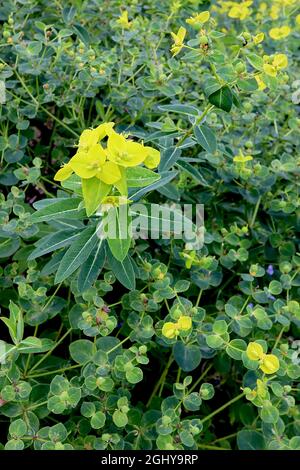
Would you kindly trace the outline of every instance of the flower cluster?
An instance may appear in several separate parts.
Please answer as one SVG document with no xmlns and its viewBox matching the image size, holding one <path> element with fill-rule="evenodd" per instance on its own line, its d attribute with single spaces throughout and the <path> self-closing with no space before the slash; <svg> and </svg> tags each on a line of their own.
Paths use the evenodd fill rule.
<svg viewBox="0 0 300 470">
<path fill-rule="evenodd" d="M 192 321 L 190 317 L 185 315 L 182 315 L 178 320 L 176 323 L 172 322 L 166 322 L 163 326 L 162 330 L 162 334 L 167 338 L 169 339 L 173 339 L 177 337 L 181 332 L 186 332 L 190 329 L 192 325 Z"/>
<path fill-rule="evenodd" d="M 114 123 L 104 123 L 93 129 L 84 130 L 81 135 L 79 141 L 78 149 L 74 157 L 56 173 L 54 180 L 61 181 L 68 179 L 73 172 L 81 178 L 88 179 L 95 176 L 107 184 L 115 184 L 121 177 L 121 168 L 137 166 L 142 163 L 149 168 L 154 168 L 159 164 L 160 158 L 160 152 L 152 147 L 145 146 L 127 139 L 113 130 Z M 108 137 L 106 149 L 103 147 L 100 142 L 106 137 Z"/>
<path fill-rule="evenodd" d="M 255 361 L 259 361 L 259 368 L 266 374 L 272 374 L 276 373 L 279 368 L 279 361 L 277 357 L 273 354 L 265 354 L 262 345 L 256 342 L 249 342 L 246 352 L 249 359 Z"/>
</svg>

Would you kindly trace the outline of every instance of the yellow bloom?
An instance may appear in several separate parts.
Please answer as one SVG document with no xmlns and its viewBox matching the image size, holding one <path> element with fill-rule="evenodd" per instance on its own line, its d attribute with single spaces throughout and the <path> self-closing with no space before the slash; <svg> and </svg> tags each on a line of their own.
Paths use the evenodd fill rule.
<svg viewBox="0 0 300 470">
<path fill-rule="evenodd" d="M 179 330 L 184 331 L 186 331 L 190 329 L 192 325 L 192 322 L 191 317 L 187 316 L 181 316 L 178 320 L 177 325 Z"/>
<path fill-rule="evenodd" d="M 70 160 L 69 164 L 72 169 L 76 174 L 82 178 L 88 179 L 95 176 L 102 181 L 107 184 L 113 184 L 121 178 L 121 174 L 117 164 L 106 160 L 106 154 L 104 150 L 99 143 L 89 148 L 89 153 L 79 152 Z"/>
<path fill-rule="evenodd" d="M 280 11 L 280 7 L 277 5 L 272 5 L 270 12 L 270 17 L 274 20 L 278 19 Z"/>
<path fill-rule="evenodd" d="M 249 161 L 253 160 L 253 157 L 249 155 L 244 156 L 244 155 L 240 154 L 242 155 L 235 156 L 233 159 L 234 162 L 239 163 L 245 163 Z"/>
<path fill-rule="evenodd" d="M 262 32 L 260 33 L 259 33 L 253 37 L 253 41 L 255 45 L 257 45 L 263 41 L 264 39 L 264 33 Z"/>
<path fill-rule="evenodd" d="M 284 26 L 280 27 L 275 27 L 271 29 L 270 28 L 269 34 L 272 39 L 277 40 L 283 39 L 287 37 L 291 32 L 291 28 L 288 26 Z"/>
<path fill-rule="evenodd" d="M 297 15 L 295 20 L 296 24 L 300 26 L 300 14 Z"/>
<path fill-rule="evenodd" d="M 116 23 L 120 25 L 122 28 L 127 29 L 131 28 L 132 24 L 132 22 L 129 22 L 128 19 L 128 13 L 125 9 L 125 11 L 123 11 L 119 18 L 116 21 Z"/>
<path fill-rule="evenodd" d="M 266 374 L 273 374 L 278 371 L 280 364 L 279 366 L 279 361 L 277 357 L 275 355 L 271 354 L 268 354 L 263 357 L 262 362 L 260 365 L 260 369 Z"/>
<path fill-rule="evenodd" d="M 251 11 L 249 8 L 253 2 L 252 0 L 248 0 L 241 3 L 235 3 L 231 8 L 229 11 L 228 16 L 231 18 L 243 20 L 247 18 L 251 13 Z"/>
<path fill-rule="evenodd" d="M 258 85 L 258 89 L 261 91 L 262 91 L 266 88 L 266 84 L 264 82 L 261 77 L 261 74 L 257 75 L 255 75 L 255 79 L 256 79 Z"/>
<path fill-rule="evenodd" d="M 286 55 L 284 54 L 275 54 L 272 64 L 278 70 L 280 70 L 286 68 L 288 65 L 288 59 Z"/>
<path fill-rule="evenodd" d="M 180 27 L 177 33 L 178 34 L 171 32 L 171 35 L 173 39 L 174 43 L 171 49 L 173 56 L 175 56 L 180 52 L 184 45 L 184 41 L 183 43 L 186 34 L 186 30 L 184 27 Z"/>
<path fill-rule="evenodd" d="M 124 136 L 120 135 L 113 131 L 109 136 L 107 143 L 107 155 L 109 160 L 121 166 L 126 167 L 131 167 L 136 166 L 140 164 L 145 160 L 149 153 L 146 147 L 141 144 L 128 140 L 126 140 Z"/>
<path fill-rule="evenodd" d="M 145 146 L 144 149 L 146 149 L 148 153 L 143 163 L 144 163 L 147 168 L 151 169 L 155 168 L 159 165 L 160 161 L 160 152 L 157 150 L 149 146 Z"/>
<path fill-rule="evenodd" d="M 169 339 L 172 339 L 179 335 L 179 331 L 177 323 L 170 322 L 166 322 L 163 326 L 162 330 L 162 334 Z"/>
<path fill-rule="evenodd" d="M 101 202 L 101 210 L 102 212 L 106 212 L 110 209 L 114 207 L 118 207 L 121 205 L 125 204 L 129 204 L 131 201 L 124 196 L 105 196 Z"/>
<path fill-rule="evenodd" d="M 264 354 L 262 346 L 258 343 L 254 342 L 250 342 L 247 347 L 246 353 L 247 355 L 250 360 L 258 360 L 262 358 Z"/>
<path fill-rule="evenodd" d="M 288 65 L 288 59 L 286 55 L 284 54 L 275 54 L 271 63 L 271 64 L 265 62 L 263 66 L 263 69 L 266 74 L 270 76 L 275 77 L 277 76 L 277 72 L 287 67 Z"/>
<path fill-rule="evenodd" d="M 57 181 L 63 181 L 69 178 L 73 172 L 73 171 L 70 165 L 68 164 L 67 164 L 62 167 L 62 168 L 58 170 L 54 177 L 54 180 Z"/>
<path fill-rule="evenodd" d="M 190 24 L 191 25 L 203 24 L 207 22 L 209 20 L 210 16 L 210 12 L 209 11 L 205 11 L 198 14 L 195 14 L 191 17 L 187 19 L 186 18 L 186 23 Z"/>
</svg>

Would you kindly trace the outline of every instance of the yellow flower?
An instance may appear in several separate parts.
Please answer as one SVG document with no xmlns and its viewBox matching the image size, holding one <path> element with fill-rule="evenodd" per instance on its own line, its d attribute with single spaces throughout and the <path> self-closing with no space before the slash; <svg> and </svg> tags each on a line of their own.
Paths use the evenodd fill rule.
<svg viewBox="0 0 300 470">
<path fill-rule="evenodd" d="M 277 357 L 275 355 L 271 354 L 268 354 L 263 357 L 262 362 L 260 365 L 260 369 L 266 374 L 273 374 L 278 371 L 279 367 L 279 361 Z"/>
<path fill-rule="evenodd" d="M 177 323 L 170 322 L 166 322 L 163 326 L 162 330 L 162 334 L 169 339 L 172 339 L 179 335 L 179 331 Z"/>
<path fill-rule="evenodd" d="M 184 27 L 180 27 L 177 33 L 178 34 L 171 32 L 171 35 L 173 39 L 174 43 L 171 49 L 173 56 L 175 56 L 180 52 L 184 45 L 184 41 L 183 43 L 186 34 L 186 30 Z"/>
<path fill-rule="evenodd" d="M 114 207 L 118 207 L 121 205 L 125 204 L 129 204 L 131 201 L 124 196 L 105 196 L 101 202 L 101 210 L 102 212 L 106 212 L 110 209 Z"/>
<path fill-rule="evenodd" d="M 257 380 L 256 384 L 257 388 L 257 395 L 261 398 L 265 398 L 267 394 L 267 387 L 265 383 L 262 380 L 258 379 Z"/>
<path fill-rule="evenodd" d="M 166 322 L 163 326 L 162 330 L 162 334 L 166 337 L 170 339 L 172 339 L 176 337 L 180 334 L 180 331 L 187 331 L 191 328 L 192 324 L 192 321 L 190 317 L 184 315 L 180 317 L 176 323 L 170 322 Z"/>
<path fill-rule="evenodd" d="M 254 342 L 250 342 L 247 347 L 246 353 L 247 355 L 250 360 L 258 360 L 262 358 L 264 354 L 262 346 L 258 343 Z"/>
<path fill-rule="evenodd" d="M 287 37 L 291 32 L 291 28 L 288 26 L 284 26 L 280 27 L 275 27 L 271 29 L 270 28 L 269 34 L 272 39 L 277 40 L 283 39 Z"/>
<path fill-rule="evenodd" d="M 116 21 L 116 23 L 120 25 L 122 28 L 126 29 L 130 29 L 132 25 L 132 22 L 129 22 L 128 19 L 128 13 L 125 9 L 125 11 L 123 11 L 119 18 Z"/>
<path fill-rule="evenodd" d="M 239 163 L 245 163 L 249 161 L 253 160 L 253 157 L 249 155 L 244 156 L 242 153 L 241 155 L 235 156 L 233 159 L 234 162 Z"/>
<path fill-rule="evenodd" d="M 58 170 L 54 177 L 54 180 L 57 181 L 63 181 L 69 178 L 73 172 L 73 171 L 70 165 L 69 164 L 65 164 L 62 168 Z"/>
<path fill-rule="evenodd" d="M 258 85 L 258 89 L 261 91 L 262 91 L 266 88 L 266 84 L 264 82 L 261 77 L 261 74 L 257 75 L 255 75 L 255 79 L 256 79 Z"/>
<path fill-rule="evenodd" d="M 270 13 L 270 17 L 274 20 L 278 19 L 280 11 L 280 7 L 277 5 L 273 5 L 271 8 Z"/>
<path fill-rule="evenodd" d="M 276 372 L 279 368 L 279 360 L 275 355 L 271 354 L 264 354 L 262 346 L 258 343 L 254 342 L 250 342 L 247 347 L 246 353 L 249 359 L 259 361 L 260 363 L 259 368 L 266 374 L 272 374 Z"/>
<path fill-rule="evenodd" d="M 271 63 L 272 64 L 266 63 L 264 63 L 263 68 L 264 72 L 268 75 L 273 77 L 277 77 L 277 72 L 287 67 L 288 65 L 288 59 L 286 55 L 284 54 L 275 54 Z"/>
<path fill-rule="evenodd" d="M 113 184 L 121 178 L 121 174 L 117 164 L 106 160 L 106 154 L 104 150 L 100 144 L 96 144 L 89 149 L 88 153 L 79 152 L 70 160 L 69 164 L 72 169 L 76 174 L 82 178 L 88 179 L 95 176 L 102 181 L 107 184 Z"/>
<path fill-rule="evenodd" d="M 231 8 L 229 11 L 228 16 L 231 18 L 243 20 L 247 18 L 251 13 L 251 11 L 249 8 L 253 2 L 252 0 L 248 0 L 241 3 L 235 3 Z"/>
<path fill-rule="evenodd" d="M 106 161 L 106 155 L 104 150 L 98 142 L 113 131 L 114 123 L 110 122 L 111 123 L 104 123 L 93 129 L 87 129 L 83 131 L 80 137 L 77 151 L 73 158 L 54 175 L 54 180 L 59 181 L 63 181 L 69 178 L 73 172 L 82 178 L 91 178 L 96 175 L 99 179 L 108 184 L 112 184 L 122 177 L 121 176 L 118 166 Z"/>
<path fill-rule="evenodd" d="M 109 160 L 121 166 L 126 167 L 131 167 L 136 166 L 140 164 L 145 160 L 149 153 L 146 147 L 141 144 L 128 140 L 123 136 L 113 131 L 109 136 L 107 143 L 107 155 Z"/>
<path fill-rule="evenodd" d="M 192 325 L 192 322 L 191 317 L 187 316 L 182 316 L 178 319 L 177 323 L 178 329 L 181 331 L 186 331 L 190 329 Z"/>
<path fill-rule="evenodd" d="M 259 33 L 253 37 L 253 41 L 255 45 L 257 45 L 263 41 L 264 39 L 264 33 L 262 32 L 260 33 Z"/>
<path fill-rule="evenodd" d="M 296 24 L 300 26 L 300 14 L 297 15 L 295 20 Z"/>
<path fill-rule="evenodd" d="M 209 11 L 205 11 L 198 14 L 195 14 L 191 17 L 187 19 L 186 18 L 186 23 L 190 24 L 191 25 L 203 24 L 207 22 L 209 20 L 210 16 L 210 12 Z"/>
<path fill-rule="evenodd" d="M 148 153 L 143 163 L 144 163 L 147 168 L 151 169 L 155 168 L 159 165 L 160 161 L 160 152 L 157 150 L 149 146 L 145 146 L 144 149 L 146 149 Z"/>
</svg>

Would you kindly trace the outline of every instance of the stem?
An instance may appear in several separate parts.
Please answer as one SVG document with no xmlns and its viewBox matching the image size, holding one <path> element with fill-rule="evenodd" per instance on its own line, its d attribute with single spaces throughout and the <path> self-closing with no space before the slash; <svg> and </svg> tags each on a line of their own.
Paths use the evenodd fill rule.
<svg viewBox="0 0 300 470">
<path fill-rule="evenodd" d="M 274 345 L 272 349 L 273 352 L 274 348 L 275 350 L 281 338 L 285 328 L 285 326 L 283 326 L 279 333 L 277 337 Z"/>
<path fill-rule="evenodd" d="M 198 444 L 198 447 L 201 448 L 211 450 L 223 450 L 221 451 L 230 450 L 228 449 L 219 447 L 211 445 Z"/>
<path fill-rule="evenodd" d="M 30 372 L 31 372 L 39 366 L 48 356 L 52 354 L 53 350 L 67 337 L 72 330 L 72 328 L 71 328 L 67 330 L 67 331 L 60 339 L 45 355 L 31 368 Z"/>
<path fill-rule="evenodd" d="M 196 305 L 194 306 L 198 307 L 200 302 L 203 291 L 203 289 L 200 289 L 200 291 L 197 298 Z"/>
<path fill-rule="evenodd" d="M 209 366 L 208 366 L 197 380 L 190 389 L 189 392 L 190 393 L 195 389 L 207 374 L 209 371 L 213 366 L 213 364 L 209 364 Z"/>
<path fill-rule="evenodd" d="M 128 336 L 115 346 L 111 349 L 108 352 L 107 350 L 107 354 L 109 354 L 118 348 L 128 340 L 131 338 Z"/>
<path fill-rule="evenodd" d="M 36 378 L 38 377 L 50 375 L 58 373 L 62 373 L 66 371 L 74 369 L 80 367 L 82 367 L 82 364 L 77 364 L 64 368 L 58 369 L 51 371 L 46 372 L 38 374 L 30 375 L 27 376 L 27 378 Z"/>
<path fill-rule="evenodd" d="M 256 204 L 252 217 L 251 221 L 249 225 L 249 226 L 251 229 L 254 225 L 258 211 L 261 201 L 262 197 L 260 195 L 259 197 Z"/>
<path fill-rule="evenodd" d="M 40 403 L 34 405 L 28 408 L 27 407 L 27 411 L 35 409 L 39 407 L 47 404 L 48 402 L 48 400 L 44 401 Z"/>
<path fill-rule="evenodd" d="M 244 392 L 241 393 L 241 394 L 235 397 L 226 403 L 216 410 L 205 417 L 201 420 L 202 422 L 203 423 L 209 420 L 214 416 L 222 411 L 229 406 L 237 401 L 244 396 Z"/>
<path fill-rule="evenodd" d="M 42 105 L 39 102 L 32 94 L 24 81 L 16 69 L 7 64 L 3 61 L 1 62 L 3 62 L 14 71 L 14 72 L 21 84 L 24 89 L 30 97 L 36 106 L 40 108 L 54 120 L 57 122 L 75 136 L 79 138 L 79 134 L 76 132 L 66 124 L 54 115 L 46 108 Z"/>
<path fill-rule="evenodd" d="M 214 107 L 215 106 L 210 104 L 208 105 L 207 105 L 202 114 L 196 119 L 195 123 L 192 128 L 187 131 L 178 142 L 177 141 L 176 147 L 178 147 L 185 141 L 188 136 L 192 134 L 193 130 L 194 127 L 200 123 L 204 118 Z"/>
<path fill-rule="evenodd" d="M 167 364 L 160 378 L 156 384 L 146 405 L 146 408 L 148 408 L 153 398 L 157 392 L 160 386 L 162 381 L 166 379 L 165 378 L 167 375 L 169 368 L 173 361 L 172 352 L 167 363 Z"/>
<path fill-rule="evenodd" d="M 24 375 L 26 375 L 27 372 L 29 367 L 30 362 L 32 355 L 32 353 L 30 353 L 27 358 L 27 359 L 24 371 Z M 33 336 L 36 337 L 38 330 L 38 325 L 36 325 L 35 328 Z"/>
</svg>

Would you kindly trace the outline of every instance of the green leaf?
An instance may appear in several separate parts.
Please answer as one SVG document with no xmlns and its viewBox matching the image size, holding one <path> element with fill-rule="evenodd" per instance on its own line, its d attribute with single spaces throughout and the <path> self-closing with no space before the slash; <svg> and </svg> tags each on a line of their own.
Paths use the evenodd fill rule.
<svg viewBox="0 0 300 470">
<path fill-rule="evenodd" d="M 35 337 L 27 337 L 27 338 L 21 341 L 18 346 L 18 351 L 24 353 L 30 353 L 34 352 L 42 347 L 42 343 L 40 339 Z"/>
<path fill-rule="evenodd" d="M 208 97 L 210 103 L 223 110 L 227 112 L 229 112 L 231 109 L 233 103 L 233 99 L 231 89 L 226 85 L 217 90 Z"/>
<path fill-rule="evenodd" d="M 93 429 L 98 429 L 102 428 L 105 424 L 106 418 L 105 414 L 101 411 L 98 411 L 92 416 L 91 421 L 91 425 Z"/>
<path fill-rule="evenodd" d="M 84 217 L 84 211 L 77 209 L 82 200 L 79 198 L 64 198 L 66 199 L 57 202 L 51 203 L 45 207 L 41 209 L 36 211 L 31 217 L 32 223 L 45 222 L 55 219 L 64 218 L 74 218 L 78 219 Z"/>
<path fill-rule="evenodd" d="M 18 237 L 10 237 L 2 235 L 0 237 L 0 258 L 7 258 L 14 254 L 18 249 L 20 245 L 20 238 Z"/>
<path fill-rule="evenodd" d="M 167 171 L 169 172 L 164 172 L 160 173 L 160 180 L 159 180 L 144 188 L 142 188 L 136 191 L 132 190 L 129 192 L 129 196 L 130 200 L 135 201 L 139 200 L 142 196 L 151 191 L 164 186 L 176 177 L 178 173 L 177 171 Z"/>
<path fill-rule="evenodd" d="M 104 265 L 106 257 L 105 246 L 104 240 L 100 239 L 98 244 L 93 250 L 89 256 L 84 263 L 83 263 L 79 272 L 78 281 L 78 288 L 79 292 L 83 292 L 90 288 L 97 279 Z"/>
<path fill-rule="evenodd" d="M 201 174 L 194 166 L 189 163 L 183 160 L 179 160 L 177 163 L 178 168 L 179 167 L 191 176 L 200 184 L 207 187 L 209 186 L 209 184 Z"/>
<path fill-rule="evenodd" d="M 162 105 L 158 106 L 158 110 L 176 113 L 177 113 L 190 116 L 198 116 L 199 112 L 197 108 L 193 106 L 188 105 L 176 104 L 169 104 L 167 105 Z"/>
<path fill-rule="evenodd" d="M 138 367 L 134 367 L 126 371 L 125 376 L 126 374 L 126 378 L 130 384 L 135 384 L 143 380 L 143 371 Z"/>
<path fill-rule="evenodd" d="M 25 435 L 27 431 L 27 426 L 23 419 L 17 419 L 17 420 L 12 422 L 9 427 L 9 434 L 15 438 L 19 438 Z"/>
<path fill-rule="evenodd" d="M 114 423 L 117 427 L 121 428 L 126 426 L 128 422 L 128 419 L 127 414 L 126 414 L 119 410 L 116 410 L 113 414 L 112 418 Z"/>
<path fill-rule="evenodd" d="M 55 278 L 55 283 L 59 283 L 67 278 L 81 265 L 82 265 L 89 256 L 96 244 L 98 239 L 97 233 L 94 226 L 85 229 L 75 241 L 67 251 L 61 261 Z"/>
<path fill-rule="evenodd" d="M 181 155 L 181 151 L 179 148 L 175 147 L 171 147 L 164 150 L 161 155 L 161 160 L 159 166 L 159 170 L 160 172 L 169 170 L 177 161 L 179 159 Z"/>
<path fill-rule="evenodd" d="M 199 366 L 201 359 L 201 354 L 199 346 L 193 345 L 186 345 L 179 341 L 173 346 L 173 352 L 175 360 L 177 364 L 184 372 L 188 372 L 194 370 Z"/>
<path fill-rule="evenodd" d="M 234 339 L 227 345 L 226 349 L 226 353 L 232 358 L 236 360 L 242 360 L 242 355 L 245 350 L 246 352 L 247 346 L 246 342 L 240 339 Z"/>
<path fill-rule="evenodd" d="M 72 342 L 69 347 L 70 354 L 73 360 L 78 363 L 80 364 L 84 364 L 92 360 L 93 356 L 96 351 L 95 346 L 92 341 L 86 340 L 79 340 Z"/>
<path fill-rule="evenodd" d="M 104 183 L 96 177 L 86 179 L 82 179 L 82 192 L 85 204 L 86 213 L 88 217 L 92 215 L 98 208 L 101 202 L 105 196 L 109 193 L 112 186 Z"/>
<path fill-rule="evenodd" d="M 108 212 L 104 223 L 106 223 L 109 231 L 116 231 L 111 238 L 109 232 L 107 236 L 107 241 L 111 252 L 116 259 L 121 262 L 125 259 L 131 244 L 131 237 L 128 229 L 131 221 L 127 205 L 123 205 L 119 207 L 111 208 Z"/>
<path fill-rule="evenodd" d="M 130 256 L 128 254 L 122 262 L 119 261 L 108 251 L 107 255 L 110 268 L 120 283 L 128 289 L 133 291 L 135 288 L 135 274 L 131 260 Z"/>
<path fill-rule="evenodd" d="M 144 168 L 140 167 L 131 167 L 133 168 L 128 168 L 126 169 L 126 173 L 127 183 L 128 187 L 145 187 L 151 184 L 160 179 L 160 175 L 149 169 Z"/>
<path fill-rule="evenodd" d="M 207 152 L 211 153 L 215 153 L 215 152 L 217 148 L 217 144 L 215 134 L 207 125 L 203 124 L 202 125 L 196 126 L 194 129 L 194 133 L 196 138 L 198 142 Z"/>
<path fill-rule="evenodd" d="M 241 450 L 264 450 L 265 448 L 265 443 L 264 438 L 262 434 L 256 431 L 252 430 L 243 430 L 238 432 L 237 437 L 237 441 L 238 449 Z"/>
<path fill-rule="evenodd" d="M 263 67 L 264 63 L 262 57 L 252 53 L 248 53 L 247 55 L 247 59 L 252 66 L 254 68 L 260 71 L 263 71 Z"/>
<path fill-rule="evenodd" d="M 239 79 L 237 80 L 237 84 L 241 90 L 248 92 L 255 91 L 258 87 L 257 80 L 256 82 L 255 78 L 251 78 L 249 79 Z"/>
<path fill-rule="evenodd" d="M 39 243 L 36 249 L 33 250 L 28 257 L 28 260 L 32 260 L 61 248 L 70 245 L 77 239 L 80 234 L 80 232 L 75 233 L 69 230 L 64 230 L 48 235 L 39 240 Z"/>
</svg>

